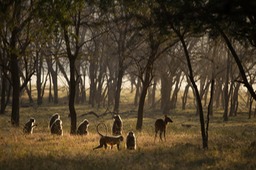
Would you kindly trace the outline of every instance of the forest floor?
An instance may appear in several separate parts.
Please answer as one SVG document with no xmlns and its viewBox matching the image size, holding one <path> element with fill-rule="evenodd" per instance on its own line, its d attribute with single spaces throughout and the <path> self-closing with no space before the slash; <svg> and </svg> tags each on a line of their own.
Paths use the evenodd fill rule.
<svg viewBox="0 0 256 170">
<path fill-rule="evenodd" d="M 147 170 L 156 169 L 160 170 L 171 169 L 177 170 L 210 169 L 228 169 L 232 170 L 249 169 L 256 169 L 256 118 L 248 119 L 248 115 L 244 113 L 240 113 L 235 117 L 230 117 L 228 122 L 223 122 L 221 114 L 216 113 L 211 117 L 209 129 L 209 149 L 202 149 L 202 143 L 200 127 L 198 118 L 193 111 L 174 111 L 170 116 L 174 122 L 167 126 L 166 142 L 160 142 L 158 138 L 154 144 L 154 123 L 157 118 L 162 118 L 163 116 L 160 112 L 154 111 L 144 111 L 143 131 L 139 132 L 135 131 L 137 116 L 135 112 L 121 114 L 124 126 L 123 133 L 125 137 L 128 131 L 133 130 L 137 138 L 137 150 L 131 151 L 125 149 L 125 141 L 122 145 L 122 149 L 118 151 L 115 146 L 113 149 L 106 149 L 91 150 L 99 144 L 99 136 L 96 131 L 96 125 L 100 122 L 105 122 L 108 127 L 108 134 L 110 134 L 111 126 L 113 121 L 110 114 L 100 118 L 97 118 L 93 115 L 82 116 L 82 114 L 89 111 L 87 107 L 77 106 L 78 124 L 84 119 L 88 119 L 90 123 L 88 136 L 82 136 L 70 135 L 70 120 L 68 117 L 68 110 L 67 106 L 44 106 L 36 108 L 21 108 L 20 113 L 20 127 L 15 128 L 10 125 L 10 110 L 4 115 L 0 116 L 0 170 L 18 169 L 49 170 L 55 169 L 67 170 L 86 169 L 90 170 L 97 169 L 127 169 L 137 170 L 142 169 Z M 48 124 L 51 115 L 56 112 L 60 113 L 63 124 L 64 133 L 63 136 L 55 136 L 50 134 Z M 34 130 L 33 135 L 24 135 L 22 131 L 23 126 L 30 117 L 34 117 L 38 125 Z"/>
</svg>

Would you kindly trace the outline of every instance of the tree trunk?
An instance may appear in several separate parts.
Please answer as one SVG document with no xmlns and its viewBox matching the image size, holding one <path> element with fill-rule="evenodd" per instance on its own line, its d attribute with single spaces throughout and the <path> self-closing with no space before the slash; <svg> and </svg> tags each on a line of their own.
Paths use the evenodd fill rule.
<svg viewBox="0 0 256 170">
<path fill-rule="evenodd" d="M 42 103 L 42 85 L 41 78 L 42 74 L 40 73 L 42 73 L 41 68 L 42 70 L 42 57 L 39 57 L 41 58 L 37 60 L 36 67 L 36 75 L 37 79 L 36 83 L 37 91 L 37 105 L 41 105 Z M 37 56 L 38 59 L 38 53 L 36 54 Z"/>
<path fill-rule="evenodd" d="M 256 99 L 256 95 L 255 91 L 250 83 L 248 82 L 247 77 L 244 70 L 243 66 L 239 58 L 239 57 L 236 52 L 227 36 L 223 31 L 218 25 L 214 23 L 214 24 L 220 33 L 224 40 L 232 55 L 237 65 L 241 76 L 243 80 L 243 83 L 250 93 L 252 97 L 253 97 L 255 101 Z"/>
<path fill-rule="evenodd" d="M 74 67 L 76 67 L 76 71 L 78 75 L 77 75 L 75 79 L 76 79 L 76 90 L 75 99 L 75 103 L 78 104 L 80 103 L 80 98 L 81 100 L 80 95 L 81 94 L 80 87 L 81 80 L 80 73 L 80 68 L 81 70 L 80 63 L 78 62 L 76 62 L 76 66 Z"/>
<path fill-rule="evenodd" d="M 54 91 L 53 100 L 54 104 L 58 104 L 58 76 L 57 78 L 58 74 L 57 76 L 58 69 L 58 65 L 56 62 L 56 67 L 54 71 L 53 66 L 52 59 L 51 59 L 47 57 L 46 56 L 46 60 L 48 68 L 49 71 L 51 76 L 50 80 L 52 80 L 53 90 Z"/>
<path fill-rule="evenodd" d="M 148 84 L 147 86 L 145 82 L 145 84 L 143 83 L 142 91 L 140 96 L 138 110 L 137 122 L 136 126 L 136 130 L 142 131 L 140 130 L 142 130 L 143 122 L 143 117 L 144 107 L 145 99 L 147 94 Z"/>
<path fill-rule="evenodd" d="M 252 111 L 253 99 L 254 98 L 250 97 L 249 108 L 248 120 L 249 119 L 251 119 Z"/>
<path fill-rule="evenodd" d="M 223 94 L 222 86 L 223 84 L 222 78 L 220 78 L 216 81 L 215 90 L 215 98 L 216 108 L 220 108 L 221 94 Z"/>
<path fill-rule="evenodd" d="M 90 84 L 89 102 L 89 103 L 93 108 L 95 104 L 96 85 L 95 79 L 96 77 L 96 65 L 92 59 L 90 62 L 89 70 Z"/>
<path fill-rule="evenodd" d="M 185 110 L 186 109 L 186 105 L 188 96 L 189 88 L 190 87 L 189 83 L 188 83 L 185 88 L 184 91 L 182 98 L 182 110 Z"/>
<path fill-rule="evenodd" d="M 198 88 L 194 80 L 194 77 L 191 63 L 190 58 L 190 57 L 183 35 L 181 35 L 181 33 L 173 28 L 176 33 L 180 39 L 181 42 L 183 47 L 187 63 L 187 64 L 189 71 L 189 78 L 191 82 L 192 86 L 193 87 L 197 102 L 197 109 L 199 113 L 199 117 L 200 121 L 201 129 L 202 142 L 203 148 L 208 148 L 208 137 L 206 133 L 205 126 L 204 116 L 202 104 Z"/>
<path fill-rule="evenodd" d="M 180 84 L 181 78 L 181 71 L 177 76 L 176 74 L 175 83 L 175 87 L 172 95 L 171 102 L 171 107 L 169 108 L 174 109 L 176 108 L 176 107 L 178 95 L 178 93 L 180 90 L 181 82 Z"/>
<path fill-rule="evenodd" d="M 120 98 L 122 83 L 122 81 L 124 73 L 122 66 L 123 68 L 122 64 L 121 66 L 119 61 L 119 68 L 117 80 L 117 83 L 115 91 L 115 101 L 114 108 L 114 112 L 119 113 Z"/>
<path fill-rule="evenodd" d="M 225 96 L 223 96 L 224 102 L 224 112 L 223 117 L 224 121 L 228 121 L 228 117 L 229 101 L 229 95 L 228 91 L 229 77 L 230 67 L 230 63 L 229 54 L 227 60 L 227 64 L 226 77 L 225 82 L 223 95 Z"/>
<path fill-rule="evenodd" d="M 19 126 L 19 122 L 20 114 L 19 116 L 20 99 L 20 82 L 19 69 L 18 58 L 16 54 L 12 53 L 11 54 L 11 75 L 12 75 L 11 77 L 13 89 L 12 92 L 12 106 L 11 121 L 12 125 L 17 126 Z"/>
<path fill-rule="evenodd" d="M 239 93 L 240 83 L 237 83 L 234 90 L 232 98 L 231 106 L 230 107 L 230 111 L 229 115 L 232 116 L 236 116 L 236 115 L 238 104 L 239 103 L 238 100 Z"/>
<path fill-rule="evenodd" d="M 10 44 L 10 64 L 11 80 L 13 88 L 12 99 L 12 106 L 11 121 L 12 125 L 17 126 L 19 126 L 19 121 L 20 115 L 19 111 L 20 105 L 20 80 L 19 67 L 19 63 L 17 54 L 15 53 L 16 51 L 17 40 L 18 32 L 19 31 L 15 30 L 12 32 Z"/>
<path fill-rule="evenodd" d="M 72 55 L 71 57 L 70 55 L 69 59 L 70 65 L 70 77 L 69 94 L 69 107 L 71 122 L 71 132 L 69 133 L 74 134 L 76 134 L 76 129 L 77 117 L 75 108 L 74 104 L 75 104 L 76 85 L 75 74 L 75 60 Z"/>
<path fill-rule="evenodd" d="M 157 82 L 157 81 L 155 78 L 154 81 L 152 90 L 152 94 L 151 97 L 152 95 L 151 99 L 152 97 L 151 102 L 151 108 L 154 109 L 155 109 L 156 92 Z"/>
<path fill-rule="evenodd" d="M 214 89 L 215 81 L 213 77 L 212 77 L 211 81 L 211 85 L 210 96 L 208 107 L 207 117 L 206 124 L 206 131 L 205 129 L 206 136 L 207 142 L 208 140 L 209 133 L 208 135 L 209 128 L 210 116 L 211 115 L 213 115 L 213 103 Z"/>
<path fill-rule="evenodd" d="M 172 77 L 167 77 L 169 76 L 165 73 L 162 73 L 161 76 L 161 109 L 163 113 L 164 114 L 168 114 L 170 110 L 170 103 L 171 105 L 170 97 L 172 89 L 173 84 L 171 80 L 172 80 Z"/>
<path fill-rule="evenodd" d="M 153 65 L 155 56 L 157 52 L 159 45 L 160 44 L 155 44 L 154 40 L 151 40 L 151 53 L 147 61 L 146 67 L 145 70 L 144 80 L 142 80 L 142 90 L 139 102 L 138 115 L 137 120 L 136 129 L 140 131 L 142 130 L 143 122 L 143 112 L 144 108 L 145 100 L 147 94 L 148 88 L 149 87 L 153 77 L 152 76 Z M 144 76 L 142 75 L 141 75 L 142 77 Z M 151 36 L 150 39 L 152 38 Z"/>
<path fill-rule="evenodd" d="M 137 106 L 138 105 L 138 101 L 140 94 L 141 85 L 141 81 L 138 77 L 137 80 L 138 80 L 136 84 L 135 83 L 136 90 L 135 91 L 134 102 L 134 106 Z"/>
</svg>

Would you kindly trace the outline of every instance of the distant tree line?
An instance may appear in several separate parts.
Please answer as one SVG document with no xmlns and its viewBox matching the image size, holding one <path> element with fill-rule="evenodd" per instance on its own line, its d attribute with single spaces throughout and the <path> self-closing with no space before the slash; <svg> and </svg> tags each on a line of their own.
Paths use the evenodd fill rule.
<svg viewBox="0 0 256 170">
<path fill-rule="evenodd" d="M 47 82 L 49 86 L 48 102 L 59 104 L 59 75 L 64 78 L 68 87 L 68 103 L 71 122 L 70 134 L 75 134 L 77 126 L 76 104 L 87 104 L 93 107 L 112 107 L 114 112 L 119 113 L 122 88 L 124 80 L 128 80 L 131 85 L 131 91 L 135 90 L 134 105 L 138 107 L 136 129 L 141 130 L 143 126 L 143 119 L 144 107 L 147 96 L 150 107 L 156 108 L 156 97 L 157 84 L 160 86 L 160 108 L 165 115 L 177 107 L 177 102 L 181 101 L 181 109 L 186 109 L 190 88 L 194 94 L 195 106 L 200 119 L 203 147 L 208 148 L 208 137 L 209 117 L 213 112 L 213 108 L 224 108 L 223 119 L 228 122 L 228 116 L 236 116 L 239 105 L 239 93 L 244 85 L 247 91 L 247 95 L 245 101 L 248 105 L 250 116 L 253 108 L 253 102 L 256 98 L 254 89 L 256 73 L 255 69 L 256 59 L 255 55 L 256 39 L 256 3 L 252 0 L 243 1 L 235 0 L 187 0 L 183 1 L 153 0 L 130 1 L 120 0 L 94 0 L 90 1 L 84 0 L 12 0 L 0 2 L 0 80 L 1 108 L 0 113 L 4 114 L 7 104 L 12 104 L 11 123 L 15 126 L 19 126 L 19 119 L 20 97 L 25 91 L 28 96 L 30 103 L 42 104 Z M 36 76 L 36 85 L 37 95 L 36 99 L 32 97 L 31 77 Z M 87 77 L 89 81 L 89 87 L 86 86 Z M 182 92 L 182 99 L 177 95 Z M 184 90 L 180 91 L 183 84 Z M 205 114 L 204 108 L 208 108 Z"/>
</svg>

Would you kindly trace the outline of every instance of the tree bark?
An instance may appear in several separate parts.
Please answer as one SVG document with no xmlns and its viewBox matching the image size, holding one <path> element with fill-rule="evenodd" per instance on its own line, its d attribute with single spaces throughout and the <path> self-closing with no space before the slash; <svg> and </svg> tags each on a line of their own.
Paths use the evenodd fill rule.
<svg viewBox="0 0 256 170">
<path fill-rule="evenodd" d="M 12 106 L 11 121 L 12 125 L 17 126 L 19 126 L 19 122 L 20 114 L 19 116 L 20 99 L 20 82 L 19 69 L 18 58 L 16 54 L 12 53 L 11 56 L 11 75 L 12 75 L 11 77 L 13 89 L 12 92 Z"/>
<path fill-rule="evenodd" d="M 20 98 L 20 80 L 19 67 L 19 63 L 17 54 L 15 53 L 16 49 L 18 32 L 15 28 L 12 32 L 11 36 L 10 47 L 10 64 L 11 80 L 13 88 L 12 93 L 12 106 L 11 121 L 12 125 L 17 126 L 19 126 L 19 122 L 20 114 L 19 116 Z"/>
<path fill-rule="evenodd" d="M 159 43 L 154 42 L 154 41 L 151 34 L 150 35 L 150 43 L 151 51 L 148 59 L 147 62 L 144 75 L 144 79 L 143 80 L 143 75 L 141 75 L 142 77 L 142 90 L 139 102 L 138 113 L 137 120 L 136 129 L 140 131 L 142 130 L 143 122 L 143 112 L 144 108 L 145 100 L 147 94 L 148 88 L 149 87 L 151 82 L 153 78 L 152 75 L 154 60 L 156 56 L 159 45 Z"/>
<path fill-rule="evenodd" d="M 76 129 L 77 117 L 75 107 L 75 100 L 76 88 L 75 71 L 75 60 L 74 58 L 70 56 L 69 58 L 70 66 L 70 77 L 69 94 L 69 109 L 71 121 L 71 132 L 69 133 L 74 134 L 76 134 L 76 131 L 77 127 Z"/>
</svg>

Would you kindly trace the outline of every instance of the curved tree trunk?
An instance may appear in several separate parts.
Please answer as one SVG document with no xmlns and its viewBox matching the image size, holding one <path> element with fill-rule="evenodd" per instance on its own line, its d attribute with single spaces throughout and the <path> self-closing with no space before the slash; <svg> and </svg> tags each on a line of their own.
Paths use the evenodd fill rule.
<svg viewBox="0 0 256 170">
<path fill-rule="evenodd" d="M 248 81 L 247 77 L 245 73 L 245 71 L 241 62 L 238 55 L 235 50 L 226 34 L 223 31 L 219 26 L 215 24 L 215 25 L 223 38 L 233 57 L 237 65 L 241 76 L 243 80 L 243 82 L 242 82 L 248 90 L 255 101 L 256 99 L 256 95 L 255 91 L 252 86 Z"/>
<path fill-rule="evenodd" d="M 208 136 L 205 128 L 205 124 L 203 108 L 199 92 L 198 88 L 195 82 L 193 72 L 191 63 L 190 58 L 189 52 L 188 51 L 187 46 L 184 39 L 184 35 L 182 35 L 179 31 L 174 28 L 173 29 L 178 36 L 182 44 L 184 51 L 186 59 L 189 72 L 189 78 L 191 82 L 192 86 L 194 90 L 195 95 L 197 103 L 197 111 L 198 109 L 201 130 L 202 142 L 203 148 L 208 148 Z"/>
</svg>

